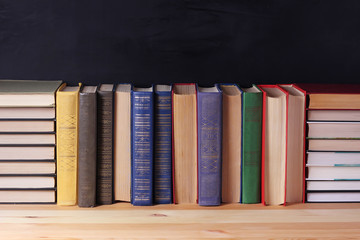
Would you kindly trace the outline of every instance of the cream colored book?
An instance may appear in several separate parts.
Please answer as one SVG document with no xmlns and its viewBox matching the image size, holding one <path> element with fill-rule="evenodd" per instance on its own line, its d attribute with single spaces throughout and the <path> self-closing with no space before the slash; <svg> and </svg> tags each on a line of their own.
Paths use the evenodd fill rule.
<svg viewBox="0 0 360 240">
<path fill-rule="evenodd" d="M 242 115 L 241 110 L 241 92 L 236 85 L 219 85 L 222 91 L 223 105 L 223 118 L 222 155 L 222 201 L 228 203 L 240 203 L 241 187 L 241 119 Z"/>
<path fill-rule="evenodd" d="M 196 203 L 197 199 L 197 110 L 196 89 L 195 84 L 175 84 L 173 87 L 173 131 L 174 181 L 174 197 L 175 203 Z"/>
<path fill-rule="evenodd" d="M 115 201 L 123 201 L 130 202 L 131 174 L 131 84 L 118 84 L 115 91 L 114 116 L 115 121 L 114 122 L 114 193 Z"/>
</svg>

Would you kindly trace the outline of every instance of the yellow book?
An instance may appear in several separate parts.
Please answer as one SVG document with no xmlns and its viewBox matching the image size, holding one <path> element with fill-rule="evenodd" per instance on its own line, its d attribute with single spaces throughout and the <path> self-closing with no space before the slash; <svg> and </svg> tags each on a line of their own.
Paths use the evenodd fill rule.
<svg viewBox="0 0 360 240">
<path fill-rule="evenodd" d="M 78 125 L 79 91 L 81 86 L 81 82 L 78 86 L 66 86 L 66 84 L 61 85 L 56 95 L 56 115 L 57 145 L 57 205 L 75 205 L 77 202 L 77 176 L 78 154 Z"/>
</svg>

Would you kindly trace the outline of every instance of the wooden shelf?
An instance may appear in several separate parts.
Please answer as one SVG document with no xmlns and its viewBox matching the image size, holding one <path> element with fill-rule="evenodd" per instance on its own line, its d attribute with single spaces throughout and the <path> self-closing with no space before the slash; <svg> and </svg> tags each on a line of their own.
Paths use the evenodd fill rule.
<svg viewBox="0 0 360 240">
<path fill-rule="evenodd" d="M 149 207 L 134 207 L 127 203 L 119 203 L 111 205 L 92 208 L 65 207 L 54 205 L 0 205 L 0 231 L 1 239 L 103 239 L 166 239 L 170 238 L 179 239 L 237 238 L 252 239 L 277 238 L 330 238 L 334 239 L 360 238 L 360 203 L 338 204 L 297 204 L 286 206 L 263 206 L 259 204 L 253 205 L 227 204 L 217 207 L 202 207 L 195 205 L 160 205 Z"/>
</svg>

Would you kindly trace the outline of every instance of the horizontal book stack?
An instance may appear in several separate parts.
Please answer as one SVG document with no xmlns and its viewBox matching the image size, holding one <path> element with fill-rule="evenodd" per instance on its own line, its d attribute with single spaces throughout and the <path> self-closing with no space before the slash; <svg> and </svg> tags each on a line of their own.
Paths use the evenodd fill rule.
<svg viewBox="0 0 360 240">
<path fill-rule="evenodd" d="M 0 203 L 55 203 L 55 107 L 55 92 L 62 82 L 60 81 L 0 80 Z"/>
<path fill-rule="evenodd" d="M 307 125 L 308 131 L 307 136 L 308 146 L 306 167 L 307 169 L 307 202 L 356 202 L 360 201 L 360 118 L 359 114 L 360 106 L 360 85 L 339 85 L 331 84 L 327 85 L 309 84 L 304 84 L 300 86 L 306 90 L 309 100 L 307 112 Z"/>
</svg>

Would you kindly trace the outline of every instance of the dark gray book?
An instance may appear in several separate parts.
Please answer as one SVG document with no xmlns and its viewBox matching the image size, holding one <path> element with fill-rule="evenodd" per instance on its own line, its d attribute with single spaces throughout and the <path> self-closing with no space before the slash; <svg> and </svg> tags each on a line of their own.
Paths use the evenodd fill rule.
<svg viewBox="0 0 360 240">
<path fill-rule="evenodd" d="M 96 205 L 96 179 L 97 133 L 97 86 L 84 86 L 80 93 L 79 100 L 79 140 L 78 185 L 78 203 L 79 207 L 92 207 Z"/>
<path fill-rule="evenodd" d="M 98 89 L 97 102 L 97 114 L 98 118 L 97 127 L 98 125 L 97 134 L 98 132 L 97 138 L 98 142 L 97 143 L 97 185 L 97 204 L 104 205 L 113 203 L 113 96 L 114 84 L 101 84 Z"/>
</svg>

